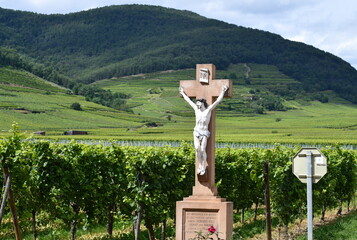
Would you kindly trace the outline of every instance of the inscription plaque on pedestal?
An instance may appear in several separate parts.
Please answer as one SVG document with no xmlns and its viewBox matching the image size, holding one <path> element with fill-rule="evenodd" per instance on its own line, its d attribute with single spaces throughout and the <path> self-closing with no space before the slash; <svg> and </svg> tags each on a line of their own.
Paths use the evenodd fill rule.
<svg viewBox="0 0 357 240">
<path fill-rule="evenodd" d="M 193 238 L 197 235 L 197 232 L 207 233 L 207 229 L 212 226 L 219 226 L 218 221 L 218 211 L 212 211 L 192 210 L 186 210 L 184 213 L 185 222 L 184 223 L 184 232 L 185 236 L 184 239 L 188 239 Z M 218 231 L 219 233 L 219 229 L 215 229 Z"/>
<path fill-rule="evenodd" d="M 189 240 L 197 237 L 197 232 L 201 231 L 203 235 L 209 234 L 208 229 L 212 226 L 216 229 L 218 234 L 221 239 L 232 239 L 233 223 L 233 202 L 227 202 L 224 198 L 214 197 L 191 196 L 181 201 L 177 201 L 176 216 L 176 240 Z M 216 240 L 216 236 L 213 233 L 212 237 Z"/>
</svg>

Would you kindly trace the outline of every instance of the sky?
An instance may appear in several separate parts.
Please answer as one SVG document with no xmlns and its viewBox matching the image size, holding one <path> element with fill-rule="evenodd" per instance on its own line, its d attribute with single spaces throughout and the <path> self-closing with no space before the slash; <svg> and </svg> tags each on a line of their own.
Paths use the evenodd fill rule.
<svg viewBox="0 0 357 240">
<path fill-rule="evenodd" d="M 134 1 L 116 0 L 6 0 L 0 0 L 0 7 L 10 9 L 28 11 L 46 14 L 51 14 L 58 13 L 63 14 L 81 11 L 106 6 L 128 4 L 142 4 L 160 6 L 182 10 L 186 10 L 194 12 L 202 16 L 219 20 L 239 26 L 247 27 L 262 30 L 281 35 L 285 39 L 302 42 L 338 56 L 349 63 L 357 70 L 357 0 L 203 0 L 138 0 Z"/>
</svg>

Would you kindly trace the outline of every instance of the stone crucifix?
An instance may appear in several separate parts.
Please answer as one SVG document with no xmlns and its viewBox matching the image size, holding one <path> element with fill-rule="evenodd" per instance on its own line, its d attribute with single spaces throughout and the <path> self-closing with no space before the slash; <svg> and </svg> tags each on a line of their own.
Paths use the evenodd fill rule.
<svg viewBox="0 0 357 240">
<path fill-rule="evenodd" d="M 217 190 L 215 186 L 215 125 L 215 108 L 220 101 L 225 97 L 232 97 L 232 84 L 231 80 L 225 79 L 219 80 L 215 80 L 215 66 L 212 64 L 197 64 L 196 69 L 196 80 L 184 80 L 180 81 L 180 92 L 182 96 L 191 106 L 195 110 L 196 120 L 196 124 L 193 135 L 194 135 L 194 143 L 196 151 L 196 170 L 195 185 L 193 193 L 195 195 L 217 195 Z M 189 98 L 196 98 L 196 103 L 193 103 Z"/>
</svg>

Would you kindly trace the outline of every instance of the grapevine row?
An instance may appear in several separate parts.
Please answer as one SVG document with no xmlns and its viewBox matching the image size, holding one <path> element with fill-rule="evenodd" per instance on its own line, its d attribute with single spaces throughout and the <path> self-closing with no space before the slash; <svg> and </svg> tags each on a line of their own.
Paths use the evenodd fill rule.
<svg viewBox="0 0 357 240">
<path fill-rule="evenodd" d="M 138 236 L 140 224 L 144 224 L 148 230 L 151 239 L 154 239 L 155 226 L 164 225 L 168 219 L 174 219 L 176 202 L 190 195 L 194 181 L 194 151 L 191 145 L 183 144 L 179 147 L 140 147 L 100 144 L 93 145 L 74 142 L 64 143 L 56 143 L 45 141 L 24 141 L 15 127 L 12 135 L 0 141 L 0 162 L 2 168 L 7 168 L 12 174 L 12 187 L 21 224 L 26 226 L 28 219 L 32 219 L 33 236 L 37 237 L 36 220 L 37 216 L 47 214 L 49 219 L 59 219 L 70 227 L 71 238 L 74 239 L 78 225 L 87 226 L 94 224 L 107 224 L 107 232 L 111 236 L 115 219 L 127 219 L 133 221 Z M 264 192 L 263 165 L 266 160 L 270 166 L 270 185 L 273 214 L 279 219 L 280 224 L 285 226 L 306 214 L 306 187 L 292 173 L 292 158 L 299 148 L 290 148 L 282 146 L 268 149 L 256 148 L 235 149 L 221 148 L 216 150 L 216 180 L 219 194 L 234 203 L 234 208 L 244 214 L 244 210 L 264 203 Z M 335 146 L 321 150 L 328 159 L 328 173 L 314 186 L 314 211 L 324 218 L 325 210 L 341 206 L 344 201 L 348 205 L 355 195 L 357 187 L 357 154 L 355 150 L 347 150 Z"/>
</svg>

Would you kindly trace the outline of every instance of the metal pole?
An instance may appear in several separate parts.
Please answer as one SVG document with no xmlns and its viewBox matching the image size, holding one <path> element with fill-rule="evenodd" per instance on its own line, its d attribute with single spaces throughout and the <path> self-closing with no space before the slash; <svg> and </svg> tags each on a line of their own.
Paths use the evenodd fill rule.
<svg viewBox="0 0 357 240">
<path fill-rule="evenodd" d="M 269 164 L 266 160 L 264 163 L 264 173 L 265 191 L 265 197 L 266 215 L 266 228 L 267 240 L 271 240 L 272 239 L 271 230 L 271 217 L 270 198 L 270 194 L 269 175 Z"/>
<path fill-rule="evenodd" d="M 307 154 L 307 163 L 306 161 L 307 169 L 307 205 L 308 225 L 308 240 L 313 240 L 313 211 L 312 205 L 313 207 L 312 196 L 312 153 L 311 151 L 307 151 L 306 156 Z"/>
</svg>

